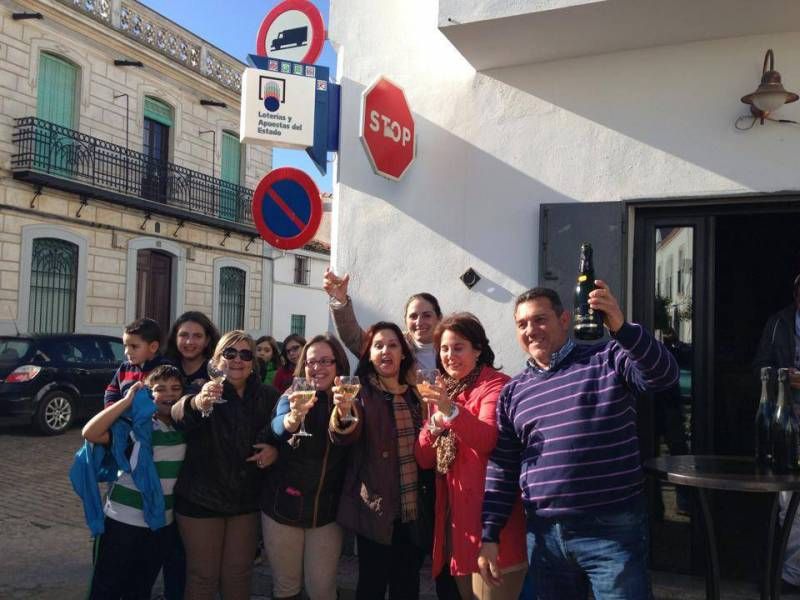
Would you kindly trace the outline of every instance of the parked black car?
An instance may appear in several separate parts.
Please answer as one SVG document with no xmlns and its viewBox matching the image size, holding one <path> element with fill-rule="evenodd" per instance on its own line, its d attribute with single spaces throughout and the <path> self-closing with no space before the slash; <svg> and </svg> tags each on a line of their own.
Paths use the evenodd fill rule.
<svg viewBox="0 0 800 600">
<path fill-rule="evenodd" d="M 48 435 L 60 434 L 69 428 L 75 419 L 91 416 L 102 408 L 104 391 L 118 366 L 125 359 L 121 340 L 112 336 L 80 334 L 0 336 L 0 423 L 19 423 L 30 422 L 41 432 Z"/>
</svg>

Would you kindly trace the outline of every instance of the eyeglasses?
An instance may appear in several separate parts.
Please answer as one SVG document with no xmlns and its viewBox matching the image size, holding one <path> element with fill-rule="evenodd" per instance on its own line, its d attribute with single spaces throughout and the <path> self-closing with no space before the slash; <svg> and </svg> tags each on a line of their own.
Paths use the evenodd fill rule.
<svg viewBox="0 0 800 600">
<path fill-rule="evenodd" d="M 334 358 L 323 358 L 321 359 L 314 359 L 306 361 L 306 366 L 312 370 L 318 366 L 327 367 L 333 366 L 336 362 Z"/>
<path fill-rule="evenodd" d="M 295 346 L 287 347 L 286 349 L 287 353 L 293 353 L 299 351 L 301 348 L 301 346 L 297 345 L 299 346 Z"/>
<path fill-rule="evenodd" d="M 241 360 L 248 362 L 253 360 L 254 356 L 251 350 L 247 349 L 238 350 L 232 347 L 228 347 L 223 350 L 221 354 L 224 359 L 230 360 L 234 359 L 238 356 Z"/>
</svg>

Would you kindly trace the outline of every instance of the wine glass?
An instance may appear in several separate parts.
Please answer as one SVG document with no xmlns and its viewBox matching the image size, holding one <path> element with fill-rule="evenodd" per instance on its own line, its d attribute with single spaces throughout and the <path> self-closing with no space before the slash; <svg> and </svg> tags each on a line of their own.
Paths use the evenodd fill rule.
<svg viewBox="0 0 800 600">
<path fill-rule="evenodd" d="M 358 376 L 339 376 L 339 385 L 332 390 L 345 396 L 346 399 L 353 400 L 359 392 L 361 387 Z M 338 419 L 342 423 L 353 423 L 359 420 L 352 404 L 350 413 Z"/>
<path fill-rule="evenodd" d="M 439 375 L 438 369 L 419 369 L 417 372 L 417 388 L 419 392 L 423 397 L 427 397 L 436 383 L 436 380 Z M 426 403 L 427 407 L 428 427 L 431 431 L 436 429 L 432 419 L 432 409 L 430 403 Z"/>
<path fill-rule="evenodd" d="M 207 366 L 207 372 L 210 380 L 217 384 L 222 385 L 226 378 L 226 373 L 222 367 L 215 364 L 213 360 L 209 360 Z M 221 395 L 215 402 L 215 404 L 219 403 L 219 404 L 228 402 Z"/>
<path fill-rule="evenodd" d="M 289 392 L 300 394 L 304 401 L 309 403 L 316 393 L 316 389 L 313 380 L 302 377 L 295 377 Z M 305 430 L 305 413 L 302 418 L 300 428 L 294 435 L 302 437 L 310 437 L 313 435 Z"/>
</svg>

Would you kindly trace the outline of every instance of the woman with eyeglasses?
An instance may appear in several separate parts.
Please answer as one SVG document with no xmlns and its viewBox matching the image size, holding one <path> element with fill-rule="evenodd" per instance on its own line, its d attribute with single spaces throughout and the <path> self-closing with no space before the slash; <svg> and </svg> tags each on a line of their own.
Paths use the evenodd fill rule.
<svg viewBox="0 0 800 600">
<path fill-rule="evenodd" d="M 187 555 L 187 574 L 186 597 L 195 600 L 213 599 L 219 591 L 224 600 L 250 599 L 253 558 L 256 550 L 258 519 L 258 497 L 261 479 L 260 472 L 277 459 L 277 450 L 272 446 L 257 442 L 257 437 L 266 427 L 279 395 L 273 387 L 263 385 L 255 367 L 255 341 L 243 331 L 234 330 L 222 336 L 210 360 L 224 375 L 224 380 L 207 382 L 197 394 L 184 397 L 172 407 L 172 415 L 177 427 L 186 432 L 186 455 L 175 486 L 175 512 Z"/>
<path fill-rule="evenodd" d="M 327 333 L 312 338 L 303 348 L 294 375 L 312 380 L 316 393 L 311 400 L 303 400 L 303 395 L 291 392 L 281 397 L 271 422 L 271 433 L 279 442 L 277 460 L 267 473 L 261 498 L 262 522 L 264 544 L 272 571 L 272 599 L 299 599 L 302 589 L 313 600 L 337 600 L 336 577 L 342 542 L 342 528 L 335 522 L 344 476 L 348 447 L 332 445 L 327 426 L 333 407 L 333 388 L 339 376 L 349 375 L 349 367 L 344 348 L 336 338 Z M 296 435 L 302 423 L 309 436 Z"/>
<path fill-rule="evenodd" d="M 283 364 L 277 371 L 273 383 L 274 387 L 282 394 L 290 387 L 302 348 L 306 345 L 306 341 L 304 337 L 297 334 L 291 334 L 284 339 L 281 352 L 281 356 L 283 360 Z"/>
</svg>

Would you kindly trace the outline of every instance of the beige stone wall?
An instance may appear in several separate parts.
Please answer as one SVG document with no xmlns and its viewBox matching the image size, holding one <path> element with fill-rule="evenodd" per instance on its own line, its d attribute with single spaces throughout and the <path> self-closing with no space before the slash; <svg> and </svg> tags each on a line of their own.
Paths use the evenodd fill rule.
<svg viewBox="0 0 800 600">
<path fill-rule="evenodd" d="M 161 57 L 157 53 L 147 50 L 152 56 L 144 68 L 116 67 L 113 58 L 126 56 L 116 46 L 129 44 L 142 48 L 107 27 L 98 26 L 88 18 L 74 11 L 78 24 L 68 21 L 56 22 L 52 19 L 13 21 L 10 14 L 15 10 L 6 1 L 0 4 L 0 168 L 7 171 L 13 147 L 11 139 L 14 118 L 36 116 L 36 88 L 39 54 L 44 51 L 57 54 L 75 63 L 80 69 L 79 98 L 75 130 L 120 145 L 125 146 L 125 97 L 114 99 L 114 95 L 129 94 L 129 148 L 141 152 L 143 145 L 143 125 L 144 96 L 158 97 L 172 106 L 175 124 L 171 132 L 170 162 L 211 175 L 213 158 L 215 176 L 220 177 L 222 131 L 238 133 L 239 115 L 239 98 L 226 88 L 202 76 L 193 74 L 189 86 L 185 80 L 188 70 Z M 272 168 L 271 148 L 248 146 L 242 152 L 242 185 L 252 188 Z M 201 98 L 227 102 L 227 108 L 200 106 Z M 216 155 L 212 157 L 212 136 L 199 131 L 216 130 Z M 54 4 L 54 8 L 70 15 L 70 9 Z M 95 35 L 86 36 L 88 29 Z"/>
</svg>

